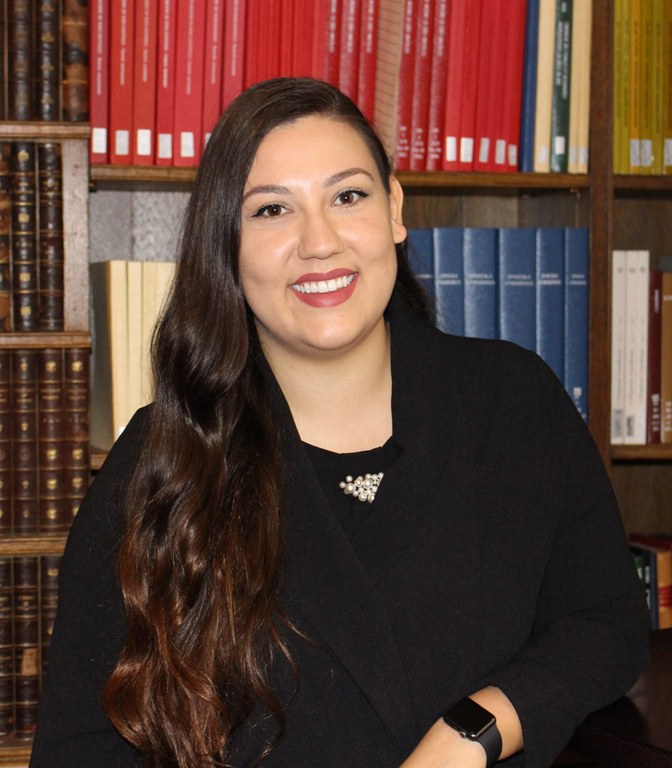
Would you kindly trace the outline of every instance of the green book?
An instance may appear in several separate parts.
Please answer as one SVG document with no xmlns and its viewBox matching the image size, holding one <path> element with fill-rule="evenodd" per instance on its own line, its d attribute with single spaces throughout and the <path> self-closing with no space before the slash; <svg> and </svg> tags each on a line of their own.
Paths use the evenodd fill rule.
<svg viewBox="0 0 672 768">
<path fill-rule="evenodd" d="M 568 164 L 570 86 L 571 78 L 572 8 L 573 4 L 572 0 L 558 0 L 556 8 L 556 16 L 554 50 L 551 125 L 550 172 L 567 172 Z"/>
</svg>

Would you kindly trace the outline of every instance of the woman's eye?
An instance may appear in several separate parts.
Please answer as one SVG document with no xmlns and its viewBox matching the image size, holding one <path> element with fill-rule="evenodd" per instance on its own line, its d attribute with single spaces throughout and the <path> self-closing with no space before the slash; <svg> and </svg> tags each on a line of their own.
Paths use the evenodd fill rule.
<svg viewBox="0 0 672 768">
<path fill-rule="evenodd" d="M 368 197 L 368 194 L 361 190 L 357 189 L 348 189 L 338 194 L 337 199 L 337 203 L 344 205 L 351 205 L 357 202 L 361 199 Z"/>
<path fill-rule="evenodd" d="M 278 204 L 268 204 L 258 209 L 254 215 L 254 217 L 276 217 L 281 215 L 285 209 L 282 205 Z"/>
</svg>

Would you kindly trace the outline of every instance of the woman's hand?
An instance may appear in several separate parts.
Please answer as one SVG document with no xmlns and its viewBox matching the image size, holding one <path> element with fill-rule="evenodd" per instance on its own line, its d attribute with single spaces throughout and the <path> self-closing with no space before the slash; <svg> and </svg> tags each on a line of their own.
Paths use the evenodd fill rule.
<svg viewBox="0 0 672 768">
<path fill-rule="evenodd" d="M 403 763 L 401 768 L 486 768 L 486 752 L 480 744 L 461 737 L 458 732 L 439 719 L 432 726 L 415 749 Z M 513 706 L 501 689 L 489 687 L 469 695 L 471 698 L 495 716 L 502 740 L 501 760 L 522 749 L 523 743 L 521 723 Z"/>
</svg>

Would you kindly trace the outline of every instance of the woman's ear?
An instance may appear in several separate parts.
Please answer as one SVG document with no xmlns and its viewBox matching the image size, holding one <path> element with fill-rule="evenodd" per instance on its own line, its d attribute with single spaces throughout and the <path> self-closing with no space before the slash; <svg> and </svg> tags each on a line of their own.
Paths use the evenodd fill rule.
<svg viewBox="0 0 672 768">
<path fill-rule="evenodd" d="M 403 217 L 402 213 L 403 205 L 403 190 L 397 178 L 391 175 L 390 180 L 390 202 L 391 222 L 394 241 L 397 245 L 407 239 L 407 230 L 403 223 Z"/>
</svg>

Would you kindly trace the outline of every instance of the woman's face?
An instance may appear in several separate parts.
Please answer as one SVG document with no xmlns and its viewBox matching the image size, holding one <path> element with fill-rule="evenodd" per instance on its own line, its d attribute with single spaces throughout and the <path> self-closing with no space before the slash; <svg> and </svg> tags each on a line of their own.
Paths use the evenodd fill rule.
<svg viewBox="0 0 672 768">
<path fill-rule="evenodd" d="M 244 293 L 255 319 L 264 352 L 282 351 L 312 356 L 351 350 L 383 324 L 383 313 L 391 295 L 396 277 L 396 243 L 403 242 L 407 233 L 401 221 L 402 193 L 397 181 L 392 179 L 392 194 L 387 194 L 367 145 L 355 130 L 343 122 L 322 116 L 308 116 L 272 130 L 260 145 L 245 186 L 242 205 L 240 273 Z"/>
</svg>

